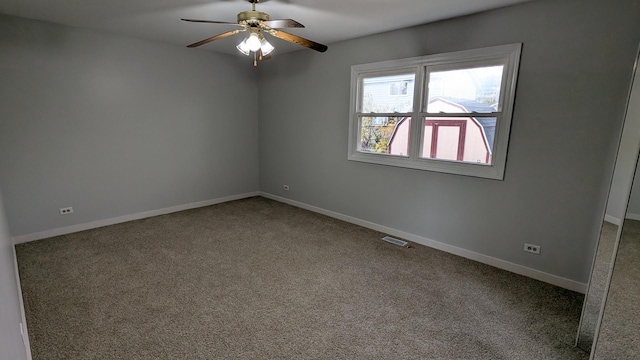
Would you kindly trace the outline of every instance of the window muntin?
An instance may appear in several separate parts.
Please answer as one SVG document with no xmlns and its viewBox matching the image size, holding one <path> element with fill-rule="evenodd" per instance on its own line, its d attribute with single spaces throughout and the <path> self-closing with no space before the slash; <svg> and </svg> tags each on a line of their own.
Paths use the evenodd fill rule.
<svg viewBox="0 0 640 360">
<path fill-rule="evenodd" d="M 370 64 L 352 66 L 352 90 L 349 144 L 349 159 L 373 163 L 497 179 L 503 179 L 511 118 L 521 43 L 487 48 Z M 372 137 L 367 138 L 369 146 L 362 143 L 363 135 L 377 121 L 364 118 L 398 118 L 383 134 L 375 149 L 370 146 Z M 385 96 L 378 96 L 372 91 L 374 83 L 387 82 Z M 395 95 L 394 85 L 401 89 L 402 81 L 407 81 L 407 95 Z"/>
</svg>

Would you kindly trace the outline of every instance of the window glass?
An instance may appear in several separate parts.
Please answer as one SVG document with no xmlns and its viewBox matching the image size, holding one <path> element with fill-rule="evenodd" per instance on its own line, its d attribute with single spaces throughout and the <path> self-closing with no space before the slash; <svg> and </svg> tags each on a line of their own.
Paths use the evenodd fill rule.
<svg viewBox="0 0 640 360">
<path fill-rule="evenodd" d="M 492 165 L 493 144 L 497 119 L 493 117 L 448 117 L 444 118 L 428 117 L 423 122 L 424 126 L 422 144 L 421 158 L 466 162 L 477 164 Z"/>
<path fill-rule="evenodd" d="M 363 78 L 361 112 L 366 113 L 405 113 L 413 111 L 413 101 L 415 74 L 411 73 L 404 74 L 385 76 L 367 77 Z"/>
<path fill-rule="evenodd" d="M 497 66 L 475 67 L 442 71 L 431 71 L 428 75 L 428 89 L 427 112 L 434 113 L 492 113 L 499 109 L 500 94 L 504 65 Z"/>
<path fill-rule="evenodd" d="M 368 153 L 391 154 L 389 155 L 407 156 L 408 152 L 411 118 L 407 117 L 372 117 L 362 116 L 360 122 L 360 146 L 359 151 Z"/>
</svg>

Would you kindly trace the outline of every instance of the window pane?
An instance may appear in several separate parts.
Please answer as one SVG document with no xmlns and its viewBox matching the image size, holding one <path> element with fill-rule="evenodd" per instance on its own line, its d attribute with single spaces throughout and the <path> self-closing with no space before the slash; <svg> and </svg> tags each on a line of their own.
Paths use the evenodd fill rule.
<svg viewBox="0 0 640 360">
<path fill-rule="evenodd" d="M 465 162 L 491 165 L 492 161 L 493 145 L 497 120 L 495 117 L 467 117 L 445 118 L 430 117 L 424 119 L 424 128 L 422 142 L 422 151 L 420 155 L 423 158 Z"/>
<path fill-rule="evenodd" d="M 428 82 L 429 86 L 427 106 L 427 112 L 434 113 L 490 113 L 495 112 L 500 108 L 499 104 L 502 76 L 504 65 L 496 66 L 480 67 L 442 71 L 430 71 Z"/>
<path fill-rule="evenodd" d="M 404 156 L 408 156 L 410 127 L 411 117 L 360 117 L 360 145 L 358 151 L 370 153 L 377 153 Z"/>
<path fill-rule="evenodd" d="M 395 113 L 393 112 L 405 113 L 413 111 L 413 100 L 415 77 L 414 73 L 377 77 L 367 77 L 363 79 L 362 90 L 361 112 L 368 113 Z"/>
</svg>

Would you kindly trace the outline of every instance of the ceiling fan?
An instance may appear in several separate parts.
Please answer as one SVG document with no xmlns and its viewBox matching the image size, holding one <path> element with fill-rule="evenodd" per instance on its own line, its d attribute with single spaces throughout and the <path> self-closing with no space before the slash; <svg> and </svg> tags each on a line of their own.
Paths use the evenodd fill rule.
<svg viewBox="0 0 640 360">
<path fill-rule="evenodd" d="M 231 30 L 197 42 L 189 45 L 187 47 L 193 48 L 224 38 L 234 35 L 238 33 L 248 31 L 249 33 L 245 39 L 237 45 L 237 49 L 242 53 L 248 57 L 252 52 L 254 56 L 254 66 L 257 66 L 257 60 L 261 60 L 270 58 L 270 53 L 275 49 L 265 38 L 263 34 L 265 33 L 280 39 L 293 43 L 321 52 L 325 52 L 328 48 L 327 46 L 277 29 L 286 28 L 304 28 L 304 25 L 292 19 L 272 19 L 267 13 L 256 11 L 256 4 L 261 0 L 248 0 L 252 5 L 252 10 L 241 12 L 237 15 L 237 23 L 220 21 L 189 19 L 180 19 L 189 22 L 203 23 L 224 24 L 238 26 L 240 29 Z"/>
</svg>

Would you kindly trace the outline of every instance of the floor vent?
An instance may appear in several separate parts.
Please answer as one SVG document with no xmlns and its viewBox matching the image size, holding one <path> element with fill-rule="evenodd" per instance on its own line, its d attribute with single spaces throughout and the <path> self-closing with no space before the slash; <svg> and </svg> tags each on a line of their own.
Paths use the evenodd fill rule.
<svg viewBox="0 0 640 360">
<path fill-rule="evenodd" d="M 406 246 L 408 243 L 405 241 L 394 238 L 389 236 L 386 236 L 381 239 L 383 240 L 390 243 L 400 246 Z"/>
</svg>

